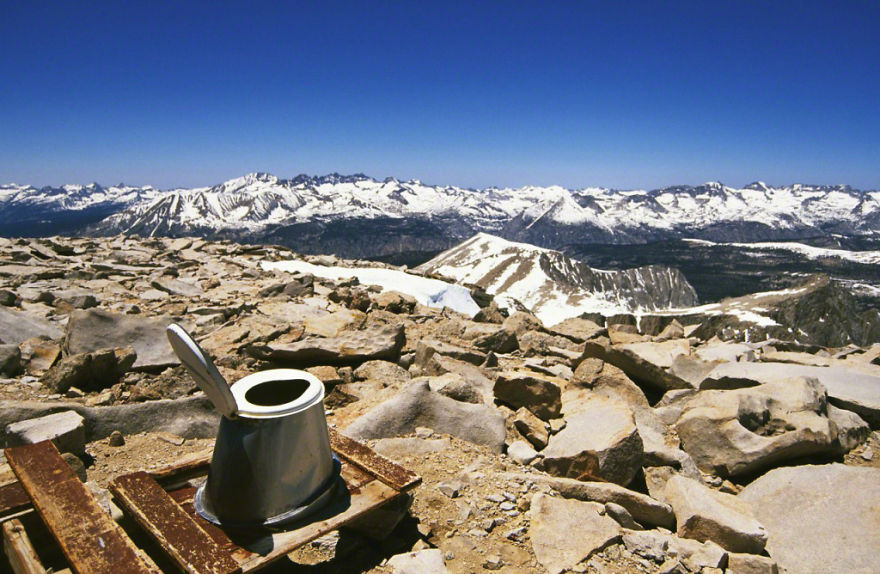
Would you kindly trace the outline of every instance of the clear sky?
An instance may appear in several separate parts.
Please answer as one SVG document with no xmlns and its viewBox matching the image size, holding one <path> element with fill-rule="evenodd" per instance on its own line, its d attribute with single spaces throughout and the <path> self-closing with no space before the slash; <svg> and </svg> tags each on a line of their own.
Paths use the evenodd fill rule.
<svg viewBox="0 0 880 574">
<path fill-rule="evenodd" d="M 596 185 L 623 188 L 650 188 L 715 180 L 737 186 L 759 179 L 772 183 L 847 183 L 860 188 L 880 189 L 880 1 L 644 1 L 440 2 L 436 1 L 302 2 L 6 2 L 0 6 L 0 181 L 41 185 L 85 182 L 147 184 L 163 187 L 210 185 L 257 170 L 284 176 L 341 172 L 475 187 L 561 184 L 572 188 Z"/>
</svg>

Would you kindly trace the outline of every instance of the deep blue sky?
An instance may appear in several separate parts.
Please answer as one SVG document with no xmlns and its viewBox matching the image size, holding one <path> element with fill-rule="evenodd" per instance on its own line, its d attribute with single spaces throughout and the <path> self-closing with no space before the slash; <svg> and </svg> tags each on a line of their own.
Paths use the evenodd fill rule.
<svg viewBox="0 0 880 574">
<path fill-rule="evenodd" d="M 465 186 L 524 185 L 647 187 L 718 180 L 738 186 L 760 178 L 770 183 L 846 183 L 863 188 L 880 188 L 880 1 L 854 1 L 546 2 L 211 2 L 7 2 L 0 2 L 0 183 L 60 184 L 78 182 L 152 184 L 161 187 L 208 185 L 252 171 L 266 171 L 287 177 L 302 173 L 355 172 Z"/>
</svg>

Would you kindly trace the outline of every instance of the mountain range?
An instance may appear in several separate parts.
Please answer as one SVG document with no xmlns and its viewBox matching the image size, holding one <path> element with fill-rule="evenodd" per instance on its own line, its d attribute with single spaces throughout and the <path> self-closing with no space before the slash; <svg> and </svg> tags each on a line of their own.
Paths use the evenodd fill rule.
<svg viewBox="0 0 880 574">
<path fill-rule="evenodd" d="M 194 235 L 288 245 L 304 253 L 333 252 L 345 257 L 386 258 L 410 255 L 419 262 L 480 232 L 554 249 L 580 244 L 632 244 L 672 239 L 691 238 L 723 242 L 789 240 L 838 234 L 880 236 L 880 191 L 864 191 L 845 186 L 792 185 L 774 188 L 758 181 L 738 189 L 714 181 L 697 186 L 675 186 L 652 190 L 618 190 L 603 188 L 567 189 L 557 186 L 471 189 L 387 178 L 381 181 L 362 175 L 299 176 L 286 180 L 267 173 L 252 173 L 212 187 L 164 190 L 153 187 L 87 185 L 39 188 L 9 184 L 0 186 L 0 235 L 46 235 L 55 233 L 160 235 L 167 236 Z"/>
</svg>

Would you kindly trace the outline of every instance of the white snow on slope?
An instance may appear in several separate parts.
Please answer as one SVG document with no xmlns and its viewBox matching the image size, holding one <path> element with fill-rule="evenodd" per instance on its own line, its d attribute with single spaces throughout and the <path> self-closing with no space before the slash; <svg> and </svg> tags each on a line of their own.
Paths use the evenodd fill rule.
<svg viewBox="0 0 880 574">
<path fill-rule="evenodd" d="M 380 268 L 358 267 L 336 267 L 316 265 L 299 260 L 272 262 L 261 262 L 262 267 L 267 270 L 278 270 L 293 273 L 307 273 L 319 277 L 337 280 L 356 276 L 360 283 L 368 285 L 377 285 L 386 290 L 391 290 L 410 295 L 423 305 L 438 308 L 446 307 L 469 316 L 475 315 L 480 309 L 471 296 L 469 290 L 461 286 L 434 279 L 416 276 L 399 270 Z"/>
<path fill-rule="evenodd" d="M 640 313 L 652 310 L 657 306 L 648 308 L 634 302 L 638 299 L 646 301 L 645 295 L 654 286 L 646 286 L 639 271 L 605 271 L 593 269 L 556 251 L 527 244 L 509 241 L 482 232 L 418 267 L 419 271 L 438 273 L 464 283 L 476 284 L 495 296 L 499 305 L 512 310 L 514 304 L 504 302 L 514 299 L 529 309 L 547 325 L 553 325 L 565 319 L 587 313 L 599 313 L 606 315 L 621 313 Z M 670 276 L 663 278 L 674 283 L 677 278 Z"/>
<path fill-rule="evenodd" d="M 844 231 L 875 232 L 880 211 L 880 191 L 857 191 L 844 186 L 810 186 L 798 184 L 776 188 L 757 183 L 740 189 L 711 182 L 696 187 L 678 186 L 654 190 L 615 190 L 591 187 L 572 191 L 559 186 L 470 189 L 389 178 L 381 182 L 362 175 L 310 177 L 304 176 L 286 180 L 266 173 L 253 173 L 207 188 L 179 189 L 160 192 L 151 188 L 103 188 L 92 186 L 70 186 L 40 189 L 12 185 L 0 186 L 0 204 L 51 203 L 70 209 L 88 202 L 97 203 L 115 198 L 131 199 L 132 205 L 113 219 L 120 231 L 159 224 L 208 228 L 254 230 L 273 224 L 290 224 L 325 219 L 408 218 L 412 217 L 449 218 L 465 221 L 475 230 L 496 233 L 509 221 L 519 217 L 526 230 L 540 222 L 564 226 L 582 226 L 605 237 L 626 236 L 648 231 L 687 236 L 693 231 L 733 222 L 760 224 L 781 231 L 836 227 Z"/>
<path fill-rule="evenodd" d="M 719 243 L 702 240 L 686 240 L 694 243 L 712 246 L 730 246 L 739 248 L 759 251 L 776 250 L 787 250 L 804 256 L 812 260 L 828 258 L 836 258 L 869 265 L 880 264 L 880 251 L 852 251 L 841 249 L 821 248 L 795 242 L 768 242 L 746 243 Z"/>
</svg>

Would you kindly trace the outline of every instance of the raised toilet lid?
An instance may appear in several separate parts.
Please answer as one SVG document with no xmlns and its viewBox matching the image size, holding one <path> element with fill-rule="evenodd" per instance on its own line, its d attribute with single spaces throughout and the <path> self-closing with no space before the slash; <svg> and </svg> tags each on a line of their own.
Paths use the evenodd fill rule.
<svg viewBox="0 0 880 574">
<path fill-rule="evenodd" d="M 166 335 L 175 353 L 200 387 L 220 412 L 228 418 L 235 418 L 237 411 L 236 401 L 227 382 L 209 357 L 186 330 L 181 326 L 175 323 L 166 327 Z"/>
</svg>

